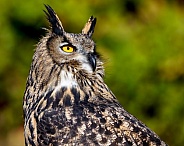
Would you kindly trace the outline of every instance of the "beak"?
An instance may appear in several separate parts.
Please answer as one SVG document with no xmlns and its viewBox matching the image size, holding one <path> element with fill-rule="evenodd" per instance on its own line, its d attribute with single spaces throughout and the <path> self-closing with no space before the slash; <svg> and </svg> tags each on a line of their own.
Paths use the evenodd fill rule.
<svg viewBox="0 0 184 146">
<path fill-rule="evenodd" d="M 96 56 L 93 54 L 89 53 L 88 56 L 88 60 L 93 70 L 94 72 L 96 68 Z"/>
</svg>

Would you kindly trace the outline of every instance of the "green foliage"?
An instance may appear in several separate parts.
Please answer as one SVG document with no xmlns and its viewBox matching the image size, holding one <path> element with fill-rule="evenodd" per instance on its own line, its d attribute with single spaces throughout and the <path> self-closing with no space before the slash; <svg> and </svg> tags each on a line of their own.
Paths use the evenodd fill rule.
<svg viewBox="0 0 184 146">
<path fill-rule="evenodd" d="M 43 3 L 49 4 L 53 7 L 60 17 L 63 23 L 65 30 L 69 32 L 79 32 L 89 17 L 93 14 L 97 19 L 97 24 L 94 35 L 97 45 L 97 49 L 102 55 L 105 62 L 106 70 L 106 75 L 105 80 L 123 106 L 127 110 L 149 126 L 152 129 L 165 141 L 170 145 L 181 146 L 184 142 L 184 118 L 183 114 L 184 108 L 184 101 L 183 103 L 184 92 L 183 88 L 184 84 L 184 51 L 183 46 L 184 32 L 183 5 L 177 1 L 166 1 L 127 0 L 123 1 L 119 0 L 100 0 L 102 1 L 92 0 L 87 1 L 83 0 L 79 2 L 70 0 L 66 1 L 24 1 L 20 0 L 14 1 L 10 1 L 0 0 L 0 28 L 1 26 L 0 41 L 1 46 L 0 53 L 0 127 L 1 135 L 6 137 L 11 130 L 23 125 L 22 105 L 23 95 L 25 88 L 25 84 L 29 69 L 33 52 L 34 46 L 45 32 L 40 28 L 49 26 L 42 11 L 44 8 Z"/>
</svg>

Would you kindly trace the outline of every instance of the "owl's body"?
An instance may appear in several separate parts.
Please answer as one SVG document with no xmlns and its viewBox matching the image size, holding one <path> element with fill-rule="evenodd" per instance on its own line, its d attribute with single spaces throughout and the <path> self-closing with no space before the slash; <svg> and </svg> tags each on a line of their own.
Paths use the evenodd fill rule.
<svg viewBox="0 0 184 146">
<path fill-rule="evenodd" d="M 72 146 L 83 145 L 88 146 L 106 145 L 104 146 L 129 145 L 153 145 L 162 146 L 166 145 L 158 136 L 141 122 L 122 108 L 113 94 L 106 85 L 103 80 L 104 73 L 103 64 L 100 60 L 98 55 L 95 50 L 95 44 L 91 37 L 93 33 L 96 21 L 97 20 L 91 16 L 80 34 L 65 33 L 61 23 L 52 8 L 48 6 L 46 6 L 48 13 L 46 13 L 51 24 L 52 30 L 41 40 L 36 49 L 33 58 L 29 76 L 27 81 L 23 107 L 24 111 L 25 125 L 24 123 L 25 135 L 25 143 L 29 146 L 61 146 L 65 145 Z"/>
</svg>

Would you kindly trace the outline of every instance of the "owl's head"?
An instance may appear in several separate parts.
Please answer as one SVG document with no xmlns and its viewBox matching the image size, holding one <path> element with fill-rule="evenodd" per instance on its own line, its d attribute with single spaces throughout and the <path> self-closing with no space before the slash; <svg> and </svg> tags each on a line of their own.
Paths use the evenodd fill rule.
<svg viewBox="0 0 184 146">
<path fill-rule="evenodd" d="M 45 11 L 46 14 L 51 26 L 51 30 L 49 34 L 49 36 L 47 40 L 46 45 L 48 52 L 52 59 L 55 64 L 61 65 L 66 64 L 75 66 L 82 70 L 84 70 L 90 73 L 94 73 L 98 66 L 100 62 L 98 58 L 98 56 L 95 50 L 95 44 L 93 40 L 91 38 L 94 31 L 95 26 L 96 22 L 96 18 L 93 18 L 93 16 L 90 17 L 88 21 L 83 28 L 81 33 L 78 34 L 70 33 L 65 32 L 64 28 L 63 28 L 62 24 L 57 15 L 51 7 L 47 5 L 45 5 L 47 12 Z"/>
</svg>

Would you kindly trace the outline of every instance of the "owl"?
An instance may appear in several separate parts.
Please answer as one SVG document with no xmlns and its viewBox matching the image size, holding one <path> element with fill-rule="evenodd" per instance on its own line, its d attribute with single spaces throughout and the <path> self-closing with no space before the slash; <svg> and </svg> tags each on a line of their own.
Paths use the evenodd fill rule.
<svg viewBox="0 0 184 146">
<path fill-rule="evenodd" d="M 38 43 L 34 53 L 30 70 L 26 85 L 26 89 L 24 95 L 23 107 L 24 117 L 24 127 L 25 145 L 28 146 L 106 146 L 163 146 L 168 145 L 160 139 L 156 134 L 123 108 L 118 101 L 115 96 L 104 82 L 103 78 L 104 74 L 103 62 L 101 61 L 100 57 L 96 51 L 96 46 L 92 38 L 96 22 L 96 18 L 91 16 L 80 33 L 67 33 L 64 29 L 61 22 L 55 12 L 49 5 L 45 5 L 47 11 L 45 11 L 46 14 L 51 26 L 46 35 Z"/>
</svg>

